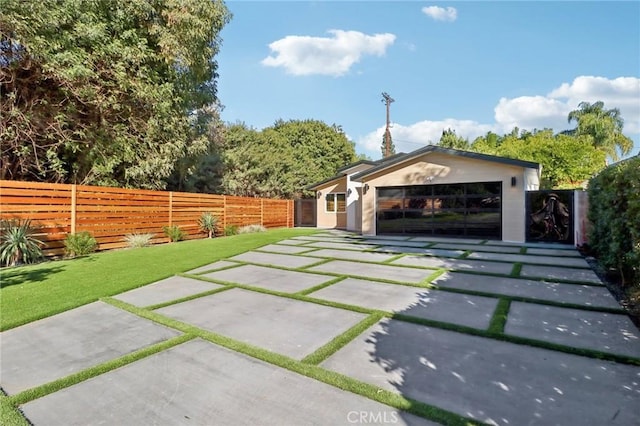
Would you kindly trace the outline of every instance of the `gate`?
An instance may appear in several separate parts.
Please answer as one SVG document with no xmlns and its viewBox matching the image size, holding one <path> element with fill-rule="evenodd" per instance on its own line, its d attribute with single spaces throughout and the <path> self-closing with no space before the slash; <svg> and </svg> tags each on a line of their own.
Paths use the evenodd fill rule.
<svg viewBox="0 0 640 426">
<path fill-rule="evenodd" d="M 554 242 L 574 245 L 574 190 L 541 190 L 539 191 L 526 191 L 526 198 L 527 221 L 526 226 L 526 242 Z"/>
<path fill-rule="evenodd" d="M 295 200 L 295 213 L 294 218 L 296 227 L 316 227 L 316 205 L 317 201 L 314 197 L 310 199 L 299 199 Z"/>
</svg>

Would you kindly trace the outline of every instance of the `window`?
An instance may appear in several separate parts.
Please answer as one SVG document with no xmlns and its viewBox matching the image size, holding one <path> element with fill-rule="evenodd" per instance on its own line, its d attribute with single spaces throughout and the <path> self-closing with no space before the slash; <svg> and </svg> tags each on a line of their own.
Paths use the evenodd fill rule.
<svg viewBox="0 0 640 426">
<path fill-rule="evenodd" d="M 346 193 L 330 193 L 326 195 L 325 208 L 326 212 L 331 212 L 344 213 L 346 210 Z"/>
</svg>

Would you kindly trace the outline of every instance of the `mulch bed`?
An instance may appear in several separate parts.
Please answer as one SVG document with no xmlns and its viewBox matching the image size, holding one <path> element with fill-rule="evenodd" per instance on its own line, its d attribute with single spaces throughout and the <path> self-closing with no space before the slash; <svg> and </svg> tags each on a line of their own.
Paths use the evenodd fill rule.
<svg viewBox="0 0 640 426">
<path fill-rule="evenodd" d="M 619 274 L 611 271 L 606 271 L 597 261 L 597 259 L 591 256 L 584 257 L 591 267 L 623 308 L 627 313 L 638 329 L 640 329 L 640 286 L 623 285 Z"/>
</svg>

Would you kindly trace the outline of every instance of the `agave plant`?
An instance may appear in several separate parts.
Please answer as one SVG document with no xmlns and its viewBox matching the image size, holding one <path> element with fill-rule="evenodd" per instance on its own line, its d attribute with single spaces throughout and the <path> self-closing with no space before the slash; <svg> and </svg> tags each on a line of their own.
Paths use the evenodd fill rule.
<svg viewBox="0 0 640 426">
<path fill-rule="evenodd" d="M 2 221 L 0 226 L 1 230 L 0 239 L 0 262 L 8 266 L 14 266 L 23 263 L 31 263 L 43 257 L 42 251 L 40 247 L 43 243 L 33 236 L 34 230 L 31 225 L 31 220 L 28 219 L 23 221 L 14 219 L 12 220 Z"/>
<path fill-rule="evenodd" d="M 202 232 L 207 232 L 210 239 L 215 235 L 215 231 L 218 223 L 218 218 L 214 214 L 209 212 L 204 212 L 198 220 L 198 224 L 199 228 Z"/>
</svg>

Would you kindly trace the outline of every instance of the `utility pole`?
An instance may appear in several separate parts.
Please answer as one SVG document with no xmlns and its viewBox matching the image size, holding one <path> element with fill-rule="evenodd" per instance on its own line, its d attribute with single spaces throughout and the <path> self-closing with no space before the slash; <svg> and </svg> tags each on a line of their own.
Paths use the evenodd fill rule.
<svg viewBox="0 0 640 426">
<path fill-rule="evenodd" d="M 385 102 L 386 106 L 386 127 L 384 136 L 385 142 L 385 147 L 384 158 L 390 156 L 391 146 L 390 122 L 390 104 L 395 101 L 388 93 L 384 92 L 383 91 L 382 96 L 383 97 L 382 102 Z"/>
</svg>

